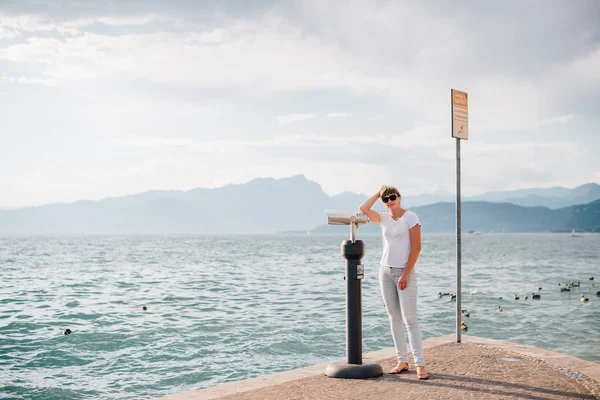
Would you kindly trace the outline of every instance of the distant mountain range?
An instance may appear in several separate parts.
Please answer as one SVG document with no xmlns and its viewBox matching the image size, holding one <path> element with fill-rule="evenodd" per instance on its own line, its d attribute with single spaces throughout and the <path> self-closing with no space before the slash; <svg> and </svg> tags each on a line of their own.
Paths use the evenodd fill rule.
<svg viewBox="0 0 600 400">
<path fill-rule="evenodd" d="M 470 230 L 485 232 L 566 232 L 577 231 L 600 232 L 600 200 L 595 201 L 584 205 L 577 205 L 559 209 L 550 209 L 546 207 L 525 207 L 507 203 L 469 202 L 461 203 L 462 229 L 464 234 Z M 423 231 L 431 233 L 454 232 L 456 228 L 455 203 L 438 203 L 426 206 L 411 208 L 419 217 Z M 310 232 L 312 233 L 328 233 L 349 231 L 349 227 L 323 224 Z M 373 223 L 358 227 L 361 233 L 380 233 L 380 227 Z"/>
<path fill-rule="evenodd" d="M 347 192 L 329 197 L 319 185 L 300 175 L 283 179 L 259 178 L 245 184 L 229 185 L 215 189 L 194 189 L 187 191 L 150 191 L 139 194 L 95 201 L 80 201 L 68 204 L 57 204 L 0 210 L 0 234 L 172 234 L 267 233 L 314 230 L 325 222 L 324 209 L 356 210 L 368 195 Z M 558 188 L 489 193 L 478 197 L 463 199 L 463 229 L 507 231 L 600 230 L 600 202 L 595 200 L 600 199 L 600 185 L 588 184 L 572 189 Z M 437 204 L 444 196 L 403 196 L 403 205 L 417 212 L 427 232 L 450 232 L 454 230 L 454 197 Z M 506 198 L 524 203 L 542 201 L 547 205 L 540 207 L 527 207 L 507 203 Z M 570 202 L 581 201 L 561 208 L 554 208 L 560 203 Z M 335 227 L 319 227 L 315 231 L 326 231 Z M 371 224 L 363 229 L 379 228 Z M 384 210 L 380 204 L 374 209 Z M 488 201 L 470 201 L 479 198 Z"/>
<path fill-rule="evenodd" d="M 480 201 L 502 203 L 509 203 L 517 205 L 533 207 L 534 206 L 540 206 L 555 209 L 567 207 L 572 205 L 585 204 L 589 203 L 600 198 L 600 185 L 593 183 L 589 183 L 570 189 L 561 187 L 524 189 L 511 191 L 507 191 L 489 192 L 482 195 L 474 196 L 463 196 L 460 201 Z M 456 196 L 452 194 L 423 194 L 425 195 L 407 196 L 403 196 L 403 204 L 407 207 L 415 207 L 442 202 L 455 202 Z M 335 196 L 342 203 L 347 203 L 354 204 L 358 201 L 359 205 L 367 195 L 348 192 Z"/>
</svg>

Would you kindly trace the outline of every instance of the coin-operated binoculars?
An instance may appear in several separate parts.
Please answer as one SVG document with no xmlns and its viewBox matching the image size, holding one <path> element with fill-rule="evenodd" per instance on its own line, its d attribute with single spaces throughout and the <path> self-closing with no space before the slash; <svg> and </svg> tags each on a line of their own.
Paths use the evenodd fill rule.
<svg viewBox="0 0 600 400">
<path fill-rule="evenodd" d="M 350 225 L 350 240 L 344 240 L 341 245 L 341 254 L 346 260 L 346 271 L 345 275 L 346 287 L 346 360 L 335 361 L 326 367 L 326 376 L 337 378 L 349 378 L 356 379 L 377 377 L 383 374 L 382 367 L 374 361 L 362 359 L 362 328 L 361 295 L 361 281 L 364 276 L 364 267 L 361 263 L 364 253 L 364 242 L 356 239 L 356 230 L 360 224 L 369 223 L 368 217 L 364 214 L 339 211 L 325 211 L 330 225 Z"/>
</svg>

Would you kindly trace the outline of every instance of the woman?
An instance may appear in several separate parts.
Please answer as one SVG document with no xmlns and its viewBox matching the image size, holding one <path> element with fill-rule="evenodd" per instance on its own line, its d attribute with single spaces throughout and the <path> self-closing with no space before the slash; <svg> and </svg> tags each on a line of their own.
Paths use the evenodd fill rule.
<svg viewBox="0 0 600 400">
<path fill-rule="evenodd" d="M 393 186 L 383 186 L 380 190 L 364 202 L 360 207 L 360 211 L 368 216 L 370 220 L 380 225 L 382 230 L 383 244 L 383 252 L 379 275 L 381 292 L 390 321 L 391 328 L 397 355 L 398 363 L 389 373 L 396 374 L 409 369 L 405 335 L 402 323 L 406 326 L 417 372 L 417 379 L 427 379 L 424 360 L 421 332 L 418 322 L 416 310 L 417 302 L 417 277 L 414 269 L 421 247 L 421 240 L 420 223 L 415 213 L 401 208 L 401 197 L 399 191 Z M 372 206 L 380 197 L 389 212 L 379 213 L 371 210 Z"/>
</svg>

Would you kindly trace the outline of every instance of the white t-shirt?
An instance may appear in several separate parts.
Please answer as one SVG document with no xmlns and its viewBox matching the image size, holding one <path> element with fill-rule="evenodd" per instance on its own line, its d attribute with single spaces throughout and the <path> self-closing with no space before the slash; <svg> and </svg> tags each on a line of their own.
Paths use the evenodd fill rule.
<svg viewBox="0 0 600 400">
<path fill-rule="evenodd" d="M 385 266 L 401 268 L 405 267 L 412 247 L 410 240 L 409 229 L 420 223 L 418 217 L 414 212 L 406 210 L 402 217 L 396 221 L 392 218 L 391 213 L 387 212 L 380 213 L 380 225 L 382 230 L 383 248 L 383 254 L 381 260 L 381 265 Z"/>
</svg>

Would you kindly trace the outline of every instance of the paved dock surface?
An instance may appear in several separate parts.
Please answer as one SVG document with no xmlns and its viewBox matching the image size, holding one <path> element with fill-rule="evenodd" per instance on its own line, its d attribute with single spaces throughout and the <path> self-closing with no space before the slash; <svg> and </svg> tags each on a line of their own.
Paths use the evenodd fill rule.
<svg viewBox="0 0 600 400">
<path fill-rule="evenodd" d="M 370 400 L 406 398 L 415 399 L 593 399 L 600 398 L 600 365 L 565 355 L 531 347 L 473 337 L 464 339 L 462 344 L 453 343 L 452 336 L 426 340 L 425 357 L 430 378 L 425 381 L 416 379 L 416 372 L 411 358 L 410 371 L 395 375 L 385 374 L 379 378 L 363 380 L 333 379 L 324 375 L 325 364 L 254 379 L 222 385 L 212 388 L 167 397 L 168 400 L 196 400 L 214 398 L 225 400 L 308 399 L 312 400 L 347 399 L 366 399 Z M 369 354 L 381 364 L 385 373 L 395 365 L 392 348 L 382 351 Z"/>
</svg>

